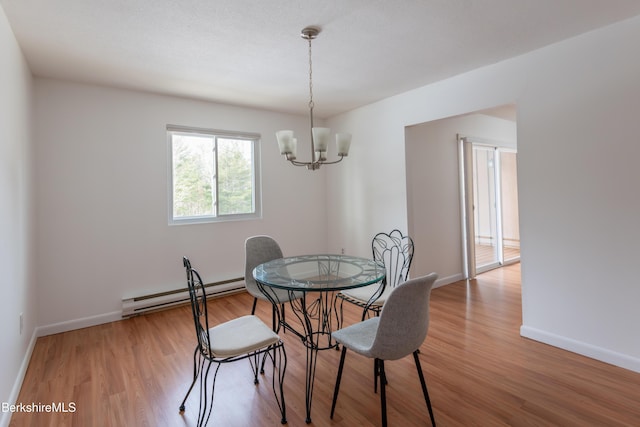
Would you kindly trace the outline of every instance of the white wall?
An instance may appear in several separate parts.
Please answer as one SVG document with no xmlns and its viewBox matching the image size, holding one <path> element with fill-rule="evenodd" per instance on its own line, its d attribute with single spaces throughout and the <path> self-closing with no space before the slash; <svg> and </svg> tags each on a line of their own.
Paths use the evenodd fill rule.
<svg viewBox="0 0 640 427">
<path fill-rule="evenodd" d="M 377 230 L 397 226 L 405 230 L 408 215 L 405 176 L 404 127 L 497 105 L 516 103 L 518 110 L 518 160 L 522 261 L 523 311 L 523 335 L 640 372 L 640 341 L 638 337 L 640 291 L 635 267 L 640 258 L 639 241 L 640 198 L 636 188 L 640 178 L 639 158 L 640 112 L 640 58 L 632 41 L 640 39 L 640 18 L 637 17 L 525 55 L 408 92 L 356 110 L 330 120 L 329 126 L 350 129 L 354 135 L 353 145 L 362 144 L 365 154 L 354 149 L 349 168 L 335 178 L 329 177 L 329 197 L 335 205 L 344 200 L 352 200 L 353 211 L 337 210 L 330 213 L 330 223 L 341 224 L 336 230 L 330 227 L 329 248 L 357 243 L 356 253 L 367 254 L 369 249 L 360 236 L 372 236 Z M 342 178 L 357 179 L 351 171 L 363 173 L 370 182 L 338 182 Z"/>
<path fill-rule="evenodd" d="M 637 161 L 640 155 L 638 112 L 640 108 L 640 57 L 628 41 L 640 38 L 640 17 L 559 45 L 531 56 L 532 76 L 518 103 L 519 163 L 520 184 L 522 257 L 528 261 L 523 265 L 524 294 L 523 299 L 523 335 L 569 347 L 576 345 L 583 353 L 640 371 L 640 339 L 638 339 L 640 292 L 635 268 L 640 258 L 639 239 L 640 198 L 637 187 L 640 177 Z M 552 213 L 542 206 L 558 206 Z"/>
<path fill-rule="evenodd" d="M 454 282 L 463 278 L 464 263 L 462 249 L 459 166 L 457 135 L 481 138 L 493 141 L 499 146 L 516 148 L 516 123 L 511 121 L 480 114 L 469 114 L 435 121 L 413 126 L 407 127 L 405 138 L 408 231 L 414 240 L 416 250 L 411 269 L 412 278 L 435 271 L 439 274 L 438 285 Z"/>
<path fill-rule="evenodd" d="M 32 78 L 3 10 L 0 6 L 0 112 L 0 271 L 2 276 L 0 283 L 0 324 L 2 328 L 2 343 L 0 347 L 0 402 L 14 403 L 28 362 L 27 356 L 34 343 L 34 330 L 37 320 L 37 316 L 32 263 L 32 199 L 31 160 Z M 8 425 L 11 413 L 0 413 L 0 425 Z M 23 313 L 24 327 L 20 334 L 20 313 Z"/>
<path fill-rule="evenodd" d="M 275 140 L 275 130 L 292 127 L 298 134 L 305 134 L 308 125 L 307 118 L 163 96 L 36 78 L 35 165 L 37 172 L 37 259 L 41 334 L 45 334 L 119 318 L 122 298 L 150 291 L 170 290 L 185 286 L 181 257 L 187 254 L 207 282 L 244 276 L 244 239 L 255 234 L 271 234 L 279 241 L 285 254 L 293 254 L 326 251 L 325 183 L 324 170 L 313 172 L 291 166 L 280 157 Z M 263 215 L 262 220 L 174 226 L 168 226 L 166 124 L 260 133 L 262 137 L 262 181 Z"/>
</svg>

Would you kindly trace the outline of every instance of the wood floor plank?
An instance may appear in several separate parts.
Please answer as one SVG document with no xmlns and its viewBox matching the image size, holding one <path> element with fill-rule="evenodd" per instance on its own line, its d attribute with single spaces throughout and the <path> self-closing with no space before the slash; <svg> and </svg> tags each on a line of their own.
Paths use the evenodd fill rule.
<svg viewBox="0 0 640 427">
<path fill-rule="evenodd" d="M 425 374 L 438 426 L 640 426 L 640 374 L 619 368 L 521 337 L 521 300 L 519 263 L 483 274 L 469 283 L 461 282 L 435 289 L 432 294 L 430 330 L 419 356 Z M 24 403 L 75 403 L 77 410 L 71 413 L 14 413 L 10 425 L 14 427 L 33 426 L 195 426 L 199 397 L 196 389 L 190 396 L 185 413 L 179 414 L 178 407 L 192 379 L 192 358 L 195 342 L 190 307 L 181 307 L 95 327 L 38 338 L 18 401 Z M 334 420 L 328 419 L 340 352 L 328 350 L 319 353 L 312 411 L 313 426 L 380 426 L 380 396 L 373 393 L 372 360 L 348 352 Z M 271 370 L 267 369 L 258 386 L 254 385 L 248 361 L 222 366 L 219 374 L 210 426 L 280 426 L 280 415 L 271 390 Z M 389 424 L 399 426 L 429 426 L 429 419 L 412 357 L 385 363 L 389 382 L 387 393 Z M 305 349 L 293 333 L 281 333 L 289 356 L 284 388 L 289 426 L 304 426 L 305 409 L 304 398 Z M 209 301 L 212 324 L 250 313 L 252 297 L 242 293 Z M 261 301 L 257 313 L 267 324 L 271 323 L 271 307 Z M 346 304 L 347 323 L 357 322 L 361 312 Z"/>
</svg>

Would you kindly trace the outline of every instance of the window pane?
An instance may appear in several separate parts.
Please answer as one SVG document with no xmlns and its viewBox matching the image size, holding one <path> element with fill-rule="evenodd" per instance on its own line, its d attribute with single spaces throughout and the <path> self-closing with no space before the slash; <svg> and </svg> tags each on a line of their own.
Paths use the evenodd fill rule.
<svg viewBox="0 0 640 427">
<path fill-rule="evenodd" d="M 519 215 L 518 208 L 517 175 L 517 163 L 516 159 L 517 155 L 515 152 L 501 151 L 501 189 L 502 209 L 503 251 L 503 259 L 506 261 L 517 259 L 520 255 Z"/>
<path fill-rule="evenodd" d="M 495 148 L 473 147 L 474 157 L 474 197 L 475 241 L 476 266 L 479 272 L 484 267 L 498 262 L 497 216 L 496 207 L 495 156 Z"/>
<path fill-rule="evenodd" d="M 172 138 L 173 180 L 173 218 L 188 217 L 209 216 L 214 214 L 212 190 L 213 174 L 213 145 L 214 141 L 212 137 L 204 136 L 184 135 L 173 133 Z"/>
<path fill-rule="evenodd" d="M 218 138 L 218 203 L 219 215 L 242 214 L 254 213 L 254 185 L 252 161 L 253 155 L 253 141 L 246 140 Z"/>
<path fill-rule="evenodd" d="M 196 129 L 178 126 L 167 126 L 170 160 L 169 165 L 169 224 L 187 224 L 261 218 L 261 211 L 259 190 L 260 168 L 259 162 L 260 148 L 260 136 L 256 134 Z"/>
</svg>

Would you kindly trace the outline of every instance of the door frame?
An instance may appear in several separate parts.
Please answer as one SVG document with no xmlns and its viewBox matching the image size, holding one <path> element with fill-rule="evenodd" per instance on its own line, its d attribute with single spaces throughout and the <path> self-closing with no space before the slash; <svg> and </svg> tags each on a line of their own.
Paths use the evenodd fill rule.
<svg viewBox="0 0 640 427">
<path fill-rule="evenodd" d="M 473 153 L 474 146 L 481 146 L 493 149 L 498 154 L 502 151 L 517 153 L 517 148 L 505 146 L 499 141 L 466 135 L 458 134 L 457 138 L 459 158 L 459 171 L 461 218 L 463 265 L 463 274 L 466 279 L 470 280 L 475 278 L 477 274 L 486 271 L 505 265 L 503 242 L 502 218 L 501 179 L 500 155 L 494 156 L 494 177 L 496 189 L 496 229 L 497 261 L 480 268 L 476 265 L 474 200 Z M 515 260 L 510 259 L 508 263 L 518 262 L 519 258 Z"/>
</svg>

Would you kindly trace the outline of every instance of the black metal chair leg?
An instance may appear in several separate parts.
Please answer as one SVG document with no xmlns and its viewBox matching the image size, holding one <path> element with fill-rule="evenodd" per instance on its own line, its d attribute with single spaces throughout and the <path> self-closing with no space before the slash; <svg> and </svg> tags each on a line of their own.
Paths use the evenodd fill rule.
<svg viewBox="0 0 640 427">
<path fill-rule="evenodd" d="M 378 365 L 374 362 L 374 393 L 377 393 L 377 386 L 380 375 L 379 373 L 379 369 Z M 385 385 L 388 385 L 388 382 L 385 377 Z"/>
<path fill-rule="evenodd" d="M 272 305 L 272 330 L 277 333 L 279 331 L 280 327 L 280 326 L 277 322 L 277 310 L 276 305 Z M 263 358 L 261 363 L 260 374 L 264 374 L 264 368 L 266 361 L 267 357 L 267 353 L 263 353 Z M 282 306 L 282 314 L 284 317 L 284 303 Z M 257 297 L 254 302 L 254 308 L 255 306 L 255 301 L 257 301 Z M 256 378 L 256 384 L 258 383 Z M 275 360 L 274 362 L 274 367 L 275 365 Z"/>
<path fill-rule="evenodd" d="M 281 420 L 281 424 L 287 424 L 286 413 L 286 408 L 283 383 L 287 365 L 287 357 L 286 352 L 284 346 L 277 347 L 274 352 L 274 355 L 278 357 L 278 367 L 276 368 L 276 362 L 274 358 L 274 366 L 273 377 L 272 381 L 274 381 L 276 377 L 276 369 L 279 375 L 277 375 L 279 386 L 280 398 Z M 273 384 L 274 388 L 274 395 L 275 393 L 275 384 Z"/>
<path fill-rule="evenodd" d="M 272 329 L 273 331 L 277 331 L 277 321 L 276 319 L 277 315 L 277 308 L 275 304 L 272 304 Z"/>
<path fill-rule="evenodd" d="M 260 374 L 264 374 L 264 368 L 266 361 L 267 357 L 267 353 L 264 353 L 263 355 L 261 364 L 260 369 Z M 257 376 L 256 375 L 255 384 L 258 384 Z"/>
<path fill-rule="evenodd" d="M 207 363 L 207 366 L 203 374 L 200 379 L 200 405 L 198 415 L 197 426 L 200 427 L 204 426 L 208 421 L 208 416 L 210 416 L 212 406 L 213 398 L 213 386 L 212 391 L 211 403 L 208 402 L 207 397 L 208 394 L 207 391 L 208 378 L 211 366 L 211 361 L 203 361 L 203 363 Z M 215 375 L 213 383 L 215 385 Z"/>
<path fill-rule="evenodd" d="M 337 398 L 339 390 L 341 378 L 343 370 L 344 362 L 347 348 L 343 346 L 342 348 L 340 361 L 337 375 L 332 404 L 330 418 L 333 419 L 335 409 L 337 401 Z"/>
<path fill-rule="evenodd" d="M 252 306 L 251 315 L 255 315 L 255 311 L 257 306 L 258 297 L 254 297 L 253 305 Z M 272 324 L 275 332 L 275 311 L 272 315 Z M 264 357 L 261 366 L 260 373 L 264 375 Z M 257 378 L 255 381 L 256 385 L 257 383 Z"/>
<path fill-rule="evenodd" d="M 259 384 L 258 375 L 258 369 L 260 364 L 261 366 L 260 374 L 264 374 L 264 362 L 266 358 L 267 353 L 265 352 L 262 359 L 262 362 L 260 362 L 260 355 L 258 354 L 254 355 L 249 358 L 250 364 L 252 368 L 252 372 L 254 377 L 254 383 L 255 385 Z"/>
<path fill-rule="evenodd" d="M 208 408 L 205 412 L 206 412 L 206 419 L 203 418 L 204 422 L 201 426 L 206 426 L 209 422 L 210 417 L 212 413 L 213 405 L 215 390 L 217 376 L 221 365 L 220 363 L 217 363 L 213 374 L 213 378 L 211 386 L 211 395 L 210 400 L 208 404 Z M 207 378 L 209 371 L 210 363 L 206 373 L 204 385 L 206 389 L 208 383 Z M 206 393 L 205 398 L 206 400 Z M 203 416 L 204 418 L 204 412 Z"/>
<path fill-rule="evenodd" d="M 387 417 L 386 394 L 386 378 L 384 366 L 384 360 L 376 359 L 378 363 L 380 376 L 381 401 L 382 425 L 383 427 L 387 427 Z"/>
<path fill-rule="evenodd" d="M 431 403 L 430 400 L 426 384 L 423 373 L 421 368 L 421 364 L 418 356 L 419 350 L 416 350 L 413 354 L 416 366 L 420 380 L 423 392 L 429 413 L 432 424 L 433 427 L 437 426 L 436 425 Z"/>
<path fill-rule="evenodd" d="M 281 305 L 282 321 L 283 324 L 286 323 L 285 312 L 285 305 L 284 303 Z M 286 333 L 286 328 L 283 328 L 283 333 Z M 280 329 L 280 325 L 278 325 L 278 330 Z"/>
<path fill-rule="evenodd" d="M 193 381 L 190 386 L 179 408 L 179 410 L 181 413 L 185 411 L 185 405 L 186 401 L 190 394 L 197 380 L 198 375 L 197 366 L 197 360 L 198 346 L 196 346 L 193 357 L 194 359 L 194 370 Z"/>
<path fill-rule="evenodd" d="M 377 388 L 379 372 L 377 361 L 378 360 L 374 360 L 374 393 L 377 393 Z"/>
</svg>

